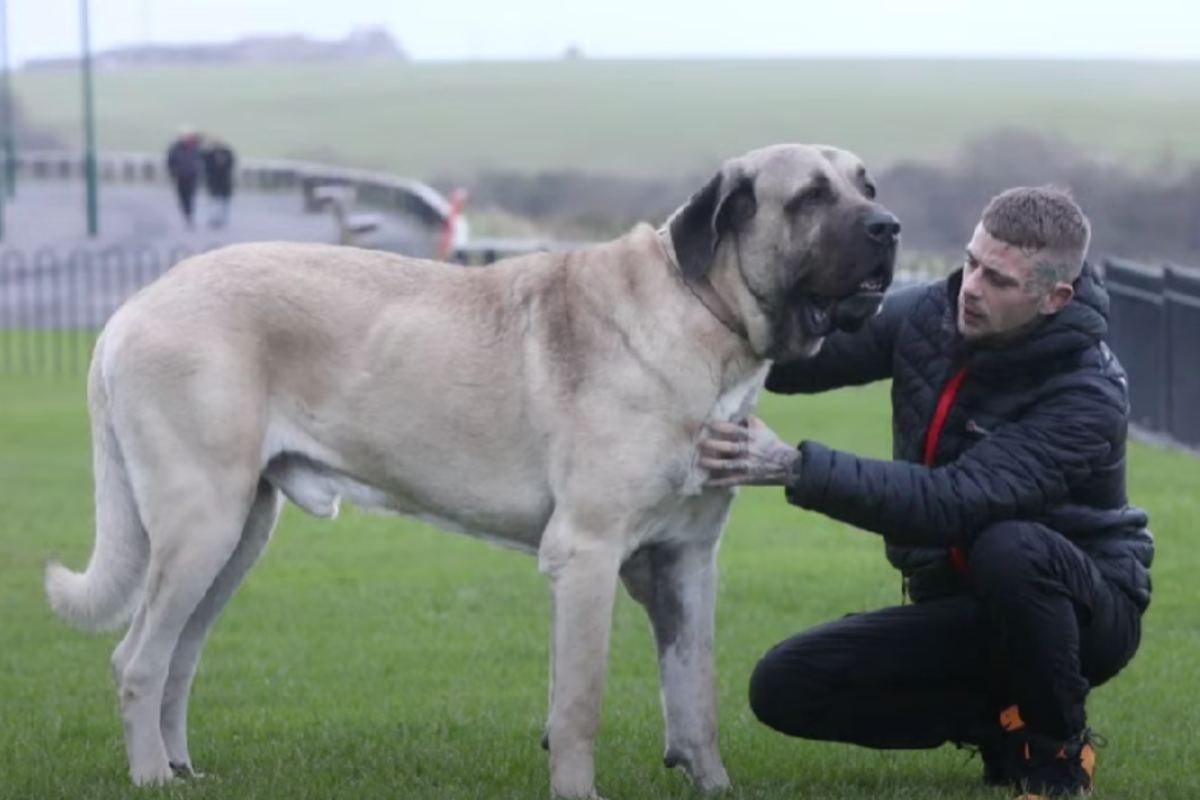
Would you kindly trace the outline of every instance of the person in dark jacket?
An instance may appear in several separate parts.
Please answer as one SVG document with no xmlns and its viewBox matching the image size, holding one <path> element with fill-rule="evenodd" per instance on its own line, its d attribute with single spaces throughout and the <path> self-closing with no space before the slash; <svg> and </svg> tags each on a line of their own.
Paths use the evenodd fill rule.
<svg viewBox="0 0 1200 800">
<path fill-rule="evenodd" d="M 186 126 L 180 129 L 179 135 L 169 146 L 166 157 L 166 162 L 169 175 L 176 191 L 180 209 L 188 229 L 193 228 L 194 201 L 201 170 L 200 137 L 196 132 Z"/>
<path fill-rule="evenodd" d="M 209 136 L 201 153 L 204 171 L 205 184 L 210 201 L 209 227 L 215 229 L 224 228 L 228 223 L 231 201 L 234 189 L 234 172 L 236 164 L 236 158 L 232 149 L 225 141 Z"/>
<path fill-rule="evenodd" d="M 1131 660 L 1140 642 L 1141 617 L 1149 603 L 1153 542 L 1144 512 L 1128 503 L 1124 478 L 1128 400 L 1125 372 L 1105 343 L 1108 300 L 1099 275 L 1084 260 L 1091 228 L 1071 196 L 1053 187 L 1011 189 L 991 199 L 966 249 L 965 265 L 946 280 L 895 290 L 864 329 L 830 335 L 816 358 L 773 367 L 765 387 L 778 393 L 807 393 L 892 378 L 894 461 L 861 458 L 808 440 L 793 449 L 756 418 L 744 426 L 711 421 L 701 447 L 701 465 L 710 470 L 710 485 L 784 485 L 790 503 L 883 535 L 889 560 L 902 571 L 913 604 L 853 615 L 801 633 L 775 646 L 757 665 L 750 682 L 750 705 L 761 722 L 788 735 L 884 748 L 930 748 L 949 742 L 980 749 L 988 783 L 1011 785 L 1025 797 L 1073 795 L 1091 790 L 1095 756 L 1084 708 L 1089 689 L 1110 679 Z"/>
</svg>

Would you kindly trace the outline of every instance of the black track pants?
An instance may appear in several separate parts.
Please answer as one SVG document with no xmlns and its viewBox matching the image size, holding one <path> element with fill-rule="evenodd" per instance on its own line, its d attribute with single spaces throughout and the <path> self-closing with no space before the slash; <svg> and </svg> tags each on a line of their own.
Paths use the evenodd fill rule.
<svg viewBox="0 0 1200 800">
<path fill-rule="evenodd" d="M 1089 689 L 1113 677 L 1132 657 L 1140 641 L 1140 612 L 1130 599 L 1102 578 L 1092 561 L 1066 538 L 1040 524 L 1009 522 L 990 526 L 977 537 L 967 559 L 972 593 L 848 616 L 801 633 L 775 646 L 758 664 L 750 681 L 750 704 L 761 722 L 789 735 L 883 748 L 934 748 L 948 741 L 976 743 L 996 725 L 998 711 L 1016 702 L 1029 729 L 1064 740 L 1086 726 L 1085 701 Z"/>
</svg>

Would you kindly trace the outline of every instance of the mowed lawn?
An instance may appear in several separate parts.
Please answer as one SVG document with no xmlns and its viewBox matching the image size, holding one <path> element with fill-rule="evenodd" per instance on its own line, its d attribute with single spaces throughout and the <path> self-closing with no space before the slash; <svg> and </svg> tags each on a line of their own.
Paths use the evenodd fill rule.
<svg viewBox="0 0 1200 800">
<path fill-rule="evenodd" d="M 515 170 L 572 169 L 631 175 L 706 174 L 724 158 L 776 141 L 828 142 L 852 149 L 876 167 L 899 158 L 943 158 L 956 152 L 964 139 L 1004 127 L 1020 127 L 1065 137 L 1088 153 L 1159 170 L 1168 158 L 1200 159 L 1200 62 L 856 60 L 759 60 L 735 61 L 630 61 L 217 65 L 96 71 L 94 88 L 99 149 L 160 151 L 184 122 L 227 138 L 242 155 L 340 160 L 422 178 L 471 175 L 483 169 Z M 82 141 L 78 70 L 23 70 L 14 75 L 15 93 L 30 123 L 76 145 Z"/>
<path fill-rule="evenodd" d="M 205 652 L 192 701 L 192 758 L 211 777 L 174 788 L 133 792 L 129 786 L 108 657 L 117 635 L 86 635 L 51 617 L 41 590 L 41 565 L 52 553 L 81 568 L 93 543 L 89 445 L 82 381 L 76 378 L 0 378 L 0 798 L 50 798 L 527 798 L 547 796 L 547 758 L 538 745 L 546 706 L 547 592 L 531 558 L 403 520 L 344 511 L 338 522 L 318 522 L 289 507 L 268 553 L 219 621 Z M 736 786 L 730 798 L 1003 798 L 1006 793 L 979 786 L 979 762 L 952 748 L 914 754 L 788 740 L 756 724 L 746 705 L 746 682 L 757 656 L 779 639 L 818 621 L 899 601 L 900 580 L 885 563 L 880 539 L 787 507 L 778 490 L 744 490 L 721 550 L 717 648 L 723 755 Z M 1182 454 L 1134 444 L 1130 457 L 1131 495 L 1150 510 L 1159 542 L 1155 601 L 1147 616 L 1143 650 L 1129 668 L 1092 697 L 1092 723 L 1110 742 L 1100 754 L 1099 798 L 1194 798 L 1200 795 L 1196 742 L 1200 737 L 1200 584 L 1200 461 Z M 618 602 L 597 762 L 598 787 L 609 799 L 694 797 L 680 775 L 664 770 L 656 669 L 648 626 L 640 610 L 623 594 Z M 878 456 L 890 450 L 886 390 L 875 388 L 806 399 L 765 397 L 763 414 L 789 438 L 811 437 Z"/>
</svg>

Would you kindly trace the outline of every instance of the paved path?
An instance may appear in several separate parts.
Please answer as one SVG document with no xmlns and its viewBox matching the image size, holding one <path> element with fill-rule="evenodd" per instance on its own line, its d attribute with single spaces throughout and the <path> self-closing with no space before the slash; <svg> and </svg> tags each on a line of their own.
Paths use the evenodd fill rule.
<svg viewBox="0 0 1200 800">
<path fill-rule="evenodd" d="M 219 231 L 207 230 L 203 223 L 208 215 L 203 194 L 197 199 L 197 230 L 189 231 L 183 224 L 171 189 L 164 185 L 101 184 L 99 188 L 100 232 L 95 241 L 86 236 L 85 193 L 81 182 L 27 181 L 19 186 L 16 199 L 5 204 L 4 249 L 17 248 L 29 252 L 46 246 L 65 251 L 79 246 L 149 246 L 164 249 L 179 245 L 195 250 L 232 242 L 274 240 L 333 242 L 338 238 L 335 224 L 330 213 L 304 213 L 299 191 L 275 194 L 242 192 L 234 197 L 230 226 Z M 428 232 L 414 221 L 395 215 L 381 215 L 383 223 L 379 231 L 363 239 L 363 244 L 426 255 L 432 244 Z"/>
<path fill-rule="evenodd" d="M 214 231 L 201 224 L 191 231 L 183 223 L 168 186 L 101 184 L 100 235 L 93 240 L 86 235 L 84 188 L 77 182 L 27 182 L 19 186 L 16 200 L 5 205 L 5 238 L 0 247 L 0 330 L 97 328 L 131 294 L 188 255 L 236 242 L 273 240 L 335 242 L 338 234 L 330 213 L 304 213 L 300 193 L 243 193 L 235 197 L 229 226 Z M 360 243 L 415 255 L 429 256 L 435 243 L 429 231 L 416 222 L 396 215 L 381 214 L 382 226 Z M 203 197 L 199 197 L 196 218 L 202 224 L 208 216 Z"/>
</svg>

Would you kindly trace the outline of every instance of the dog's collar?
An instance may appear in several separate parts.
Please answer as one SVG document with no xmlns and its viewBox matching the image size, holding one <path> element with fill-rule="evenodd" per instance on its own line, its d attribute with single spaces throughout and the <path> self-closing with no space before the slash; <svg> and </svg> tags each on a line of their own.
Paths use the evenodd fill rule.
<svg viewBox="0 0 1200 800">
<path fill-rule="evenodd" d="M 706 309 L 726 328 L 749 343 L 749 335 L 744 325 L 717 291 L 706 275 L 690 280 L 683 272 L 666 240 L 667 231 L 661 228 L 656 237 L 667 260 L 680 280 Z"/>
</svg>

